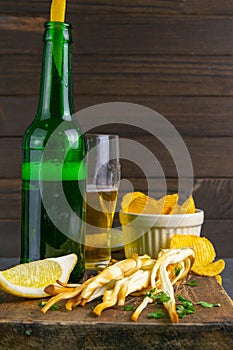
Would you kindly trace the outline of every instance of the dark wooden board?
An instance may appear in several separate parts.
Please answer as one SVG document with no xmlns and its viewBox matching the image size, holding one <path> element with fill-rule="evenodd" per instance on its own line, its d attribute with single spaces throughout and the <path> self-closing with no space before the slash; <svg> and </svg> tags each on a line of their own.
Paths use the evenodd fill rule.
<svg viewBox="0 0 233 350">
<path fill-rule="evenodd" d="M 205 226 L 207 234 L 214 239 L 221 254 L 230 254 L 230 246 L 232 211 L 232 170 L 233 102 L 232 67 L 233 5 L 233 0 L 170 0 L 166 1 L 158 0 L 85 0 L 68 0 L 66 20 L 73 24 L 73 62 L 75 103 L 78 110 L 96 103 L 123 101 L 138 103 L 150 107 L 164 115 L 178 130 L 187 143 L 193 162 L 195 176 L 200 178 L 195 182 L 195 197 L 199 205 L 205 209 L 207 219 Z M 20 177 L 21 141 L 23 133 L 35 114 L 37 107 L 42 49 L 42 35 L 44 22 L 48 20 L 50 3 L 46 0 L 2 0 L 0 20 L 1 39 L 0 98 L 0 179 L 5 179 L 0 185 L 0 232 L 5 244 L 10 247 L 8 237 L 15 242 L 15 251 L 18 251 L 18 240 L 20 209 L 20 189 L 14 181 Z M 145 141 L 146 146 L 151 146 L 157 153 L 157 144 L 151 141 L 142 130 L 116 125 L 101 127 L 95 132 L 115 132 L 125 137 Z M 145 190 L 145 180 L 141 171 L 130 164 L 123 163 L 123 176 L 128 179 L 134 177 L 134 183 L 138 190 Z M 173 191 L 176 186 L 176 172 L 170 158 L 160 149 L 158 155 L 169 181 L 173 181 Z M 220 240 L 218 234 L 224 231 Z M 150 127 L 154 128 L 153 120 Z"/>
<path fill-rule="evenodd" d="M 233 177 L 233 171 L 232 167 L 233 161 L 233 155 L 232 151 L 233 147 L 233 139 L 228 137 L 214 138 L 206 138 L 183 138 L 192 159 L 194 175 L 197 177 Z M 0 177 L 16 178 L 21 177 L 21 138 L 0 138 Z M 162 167 L 166 177 L 176 177 L 177 175 L 176 168 L 169 152 L 156 139 L 151 136 L 140 137 L 133 137 L 136 142 L 140 143 L 156 155 Z M 122 168 L 122 178 L 137 177 L 143 177 L 143 168 L 142 170 L 134 164 L 124 160 L 121 160 Z M 149 165 L 150 160 L 145 154 L 145 164 Z M 188 177 L 190 174 L 186 173 L 184 168 L 183 175 Z M 9 161 L 9 155 L 11 155 L 11 161 Z M 120 154 L 124 155 L 124 151 Z"/>
<path fill-rule="evenodd" d="M 0 212 L 2 212 L 2 214 L 0 214 L 0 219 L 4 220 L 11 219 L 19 219 L 20 217 L 21 203 L 21 180 L 17 179 L 7 180 L 1 179 L 0 182 Z"/>
<path fill-rule="evenodd" d="M 137 322 L 130 321 L 130 316 L 132 312 L 124 311 L 122 307 L 115 307 L 104 311 L 99 319 L 93 315 L 91 309 L 96 302 L 89 303 L 83 308 L 75 308 L 72 312 L 66 311 L 62 305 L 58 311 L 51 311 L 44 315 L 40 311 L 37 300 L 31 301 L 14 297 L 0 292 L 0 323 L 1 327 L 0 344 L 2 349 L 15 349 L 19 350 L 27 348 L 40 350 L 49 344 L 49 349 L 63 349 L 74 348 L 78 345 L 78 349 L 125 349 L 126 347 L 138 349 L 168 349 L 172 345 L 172 349 L 198 349 L 202 348 L 209 349 L 230 349 L 233 345 L 233 305 L 230 299 L 214 278 L 195 277 L 200 286 L 194 288 L 183 286 L 176 292 L 195 303 L 202 300 L 214 303 L 221 303 L 221 308 L 205 309 L 199 306 L 195 306 L 195 313 L 181 320 L 177 325 L 171 324 L 169 319 L 154 320 L 147 318 L 147 314 L 158 309 L 158 306 L 151 305 L 145 309 Z M 140 302 L 139 298 L 128 297 L 127 304 L 136 305 Z"/>
<path fill-rule="evenodd" d="M 233 65 L 231 57 L 217 56 L 153 55 L 142 57 L 139 55 L 104 56 L 102 53 L 100 56 L 92 55 L 73 55 L 73 77 L 75 94 L 88 95 L 111 95 L 123 96 L 127 95 L 138 96 L 214 96 L 233 96 L 233 86 L 232 79 L 229 79 Z M 10 55 L 6 53 L 1 58 L 2 74 L 1 72 L 0 91 L 0 95 L 18 95 L 18 96 L 38 94 L 39 86 L 41 59 L 40 55 L 32 56 L 28 54 L 16 55 Z"/>
<path fill-rule="evenodd" d="M 162 96 L 133 96 L 127 95 L 123 97 L 118 95 L 106 95 L 92 96 L 75 93 L 75 102 L 76 112 L 83 109 L 97 104 L 115 102 L 126 102 L 138 104 L 151 108 L 165 117 L 178 131 L 183 136 L 209 136 L 214 137 L 233 136 L 233 120 L 232 115 L 233 105 L 233 101 L 232 97 L 202 97 L 198 96 L 194 97 Z M 0 97 L 0 137 L 8 136 L 21 137 L 35 116 L 38 102 L 38 95 L 33 96 L 14 96 Z M 114 125 L 112 124 L 108 126 L 102 125 L 99 129 L 103 132 L 117 133 L 123 136 L 132 134 L 143 135 L 144 131 L 139 129 L 135 130 L 130 128 L 126 129 L 124 125 Z M 151 127 L 153 127 L 153 120 L 151 120 Z"/>
<path fill-rule="evenodd" d="M 1 239 L 0 252 L 0 256 L 3 257 L 20 257 L 20 221 L 18 220 L 0 220 L 0 235 Z"/>
<path fill-rule="evenodd" d="M 232 257 L 232 250 L 233 246 L 232 242 L 233 226 L 233 220 L 219 220 L 216 219 L 212 220 L 205 220 L 202 228 L 201 235 L 207 237 L 213 244 L 215 248 L 218 257 L 223 257 L 221 258 L 228 257 Z"/>
<path fill-rule="evenodd" d="M 194 181 L 194 187 L 193 194 L 195 201 L 197 207 L 204 210 L 206 219 L 233 219 L 233 200 L 232 196 L 233 188 L 233 178 L 219 179 L 208 179 L 196 178 Z M 0 219 L 10 219 L 17 220 L 20 218 L 21 196 L 21 179 L 0 179 Z M 127 183 L 122 182 L 120 187 L 118 200 L 119 205 L 124 194 L 132 190 L 129 186 L 129 182 L 133 188 L 134 191 L 141 191 L 147 194 L 148 190 L 147 181 L 139 178 L 129 178 Z M 151 179 L 151 185 L 150 194 L 154 197 L 159 198 L 162 194 L 158 179 Z M 178 193 L 177 181 L 174 179 L 167 178 L 167 193 Z"/>
<path fill-rule="evenodd" d="M 211 240 L 215 248 L 216 252 L 218 258 L 232 258 L 232 245 L 233 223 L 233 219 L 226 220 L 218 219 L 212 220 L 206 219 L 202 228 L 201 235 L 206 237 Z M 8 219 L 0 220 L 0 238 L 1 236 L 0 255 L 2 257 L 20 257 L 20 219 Z M 119 221 L 115 220 L 114 227 L 120 227 Z"/>
<path fill-rule="evenodd" d="M 67 2 L 67 15 L 69 18 L 69 13 L 75 13 L 81 15 L 89 13 L 93 14 L 100 13 L 109 13 L 111 14 L 115 12 L 124 14 L 127 13 L 146 13 L 149 15 L 161 14 L 159 15 L 174 14 L 201 14 L 208 15 L 212 14 L 220 16 L 224 15 L 229 16 L 233 14 L 233 4 L 232 0 L 221 0 L 221 2 L 217 0 L 188 0 L 184 1 L 180 0 L 179 1 L 175 0 L 135 0 L 132 4 L 132 0 L 85 0 L 85 2 L 81 0 L 71 0 Z M 38 15 L 38 11 L 43 15 L 48 16 L 49 11 L 48 0 L 31 0 L 29 5 L 29 1 L 6 0 L 2 0 L 2 13 L 18 15 Z"/>
<path fill-rule="evenodd" d="M 102 55 L 106 54 L 131 55 L 139 54 L 145 57 L 145 53 L 152 55 L 162 54 L 195 55 L 232 55 L 233 49 L 230 44 L 233 33 L 233 24 L 230 17 L 214 16 L 172 16 L 150 15 L 130 12 L 124 15 L 120 13 L 103 13 L 99 12 L 92 15 L 87 12 L 83 15 L 76 13 L 70 14 L 68 20 L 73 25 L 74 51 L 77 49 L 80 54 L 98 54 Z M 2 46 L 2 53 L 36 53 L 40 52 L 43 23 L 48 20 L 48 16 L 41 16 L 39 9 L 37 17 L 25 16 L 9 16 L 4 14 L 0 16 L 0 23 Z"/>
<path fill-rule="evenodd" d="M 218 257 L 232 257 L 232 251 L 233 211 L 232 193 L 233 179 L 195 179 L 193 195 L 197 206 L 205 211 L 205 221 L 202 230 L 202 234 L 211 240 L 215 247 Z M 0 179 L 0 231 L 1 237 L 0 256 L 19 256 L 20 252 L 20 222 L 21 200 L 21 179 Z M 148 191 L 146 180 L 138 178 L 129 178 L 130 183 L 134 186 L 134 191 Z M 177 181 L 174 179 L 167 179 L 168 193 L 177 192 Z M 124 193 L 129 191 L 127 184 L 123 184 L 120 189 L 118 207 L 119 210 L 121 199 Z M 157 178 L 152 181 L 153 190 L 152 194 L 158 197 L 159 190 Z M 119 226 L 118 216 L 116 215 L 114 226 Z"/>
</svg>

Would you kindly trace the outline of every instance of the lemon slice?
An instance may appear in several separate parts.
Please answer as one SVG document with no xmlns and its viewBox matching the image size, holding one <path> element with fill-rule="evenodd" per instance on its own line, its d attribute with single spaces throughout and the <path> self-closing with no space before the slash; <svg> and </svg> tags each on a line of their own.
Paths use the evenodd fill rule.
<svg viewBox="0 0 233 350">
<path fill-rule="evenodd" d="M 56 280 L 59 280 L 65 283 L 67 283 L 70 275 L 77 262 L 77 258 L 76 254 L 70 254 L 65 256 L 54 258 L 49 258 L 42 260 L 21 264 L 6 270 L 0 272 L 0 288 L 5 291 L 16 296 L 32 298 L 39 298 L 44 297 L 49 295 L 44 292 L 44 288 L 50 284 L 56 284 Z"/>
</svg>

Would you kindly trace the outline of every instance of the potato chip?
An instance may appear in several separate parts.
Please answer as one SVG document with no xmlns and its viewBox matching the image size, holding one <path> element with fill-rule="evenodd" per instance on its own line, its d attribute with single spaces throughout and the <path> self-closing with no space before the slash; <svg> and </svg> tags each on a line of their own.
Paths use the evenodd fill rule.
<svg viewBox="0 0 233 350">
<path fill-rule="evenodd" d="M 222 279 L 221 275 L 216 275 L 215 277 L 218 283 L 222 286 Z"/>
<path fill-rule="evenodd" d="M 186 201 L 181 205 L 181 208 L 185 208 L 186 209 L 186 213 L 188 214 L 193 213 L 195 213 L 195 205 L 194 200 L 191 194 Z"/>
<path fill-rule="evenodd" d="M 172 210 L 171 210 L 169 214 L 173 215 L 174 214 L 184 214 L 186 213 L 182 211 L 181 205 L 180 205 L 177 203 L 176 203 Z"/>
<path fill-rule="evenodd" d="M 193 235 L 187 235 L 175 234 L 171 239 L 170 243 L 170 247 L 171 249 L 186 248 L 188 247 L 193 249 L 195 253 L 195 261 L 193 266 L 205 266 L 210 264 L 215 258 L 216 254 L 213 246 L 211 242 L 206 238 Z"/>
<path fill-rule="evenodd" d="M 140 213 L 147 214 L 160 214 L 162 209 L 162 205 L 160 204 L 159 206 L 158 201 L 150 197 L 146 196 L 144 197 L 138 197 L 133 200 L 128 206 L 128 212 L 140 214 Z"/>
<path fill-rule="evenodd" d="M 185 202 L 181 205 L 180 206 L 177 202 L 171 211 L 170 214 L 188 214 L 195 213 L 195 204 L 192 195 L 190 195 Z"/>
<path fill-rule="evenodd" d="M 195 273 L 202 276 L 216 276 L 220 274 L 224 269 L 225 268 L 225 264 L 224 260 L 220 259 L 221 260 L 218 260 L 205 266 L 193 266 L 191 270 Z"/>
<path fill-rule="evenodd" d="M 128 211 L 128 207 L 131 202 L 136 198 L 140 197 L 144 198 L 147 197 L 144 193 L 140 192 L 130 192 L 126 194 L 125 194 L 122 199 L 121 206 L 122 210 L 127 212 Z"/>
<path fill-rule="evenodd" d="M 123 211 L 128 212 L 139 214 L 141 213 L 146 214 L 162 214 L 166 215 L 173 214 L 187 214 L 195 212 L 195 203 L 191 194 L 186 201 L 181 205 L 178 204 L 178 194 L 166 195 L 158 200 L 148 196 L 141 192 L 131 192 L 124 195 L 122 199 L 121 206 Z"/>
<path fill-rule="evenodd" d="M 158 200 L 158 205 L 161 206 L 162 206 L 161 214 L 170 214 L 170 213 L 173 209 L 177 203 L 178 201 L 178 194 L 174 194 L 172 195 L 167 195 Z"/>
</svg>

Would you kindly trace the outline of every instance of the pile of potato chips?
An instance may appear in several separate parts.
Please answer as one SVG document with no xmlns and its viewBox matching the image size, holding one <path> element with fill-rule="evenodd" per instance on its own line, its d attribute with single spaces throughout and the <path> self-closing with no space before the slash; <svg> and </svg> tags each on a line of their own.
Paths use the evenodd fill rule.
<svg viewBox="0 0 233 350">
<path fill-rule="evenodd" d="M 191 194 L 184 203 L 180 204 L 178 203 L 179 199 L 178 194 L 167 195 L 157 200 L 148 196 L 141 192 L 132 192 L 125 195 L 122 200 L 121 206 L 123 211 L 131 213 L 140 214 L 188 214 L 195 213 L 195 203 Z M 192 248 L 195 253 L 195 261 L 192 267 L 192 271 L 197 274 L 203 276 L 214 276 L 221 285 L 222 281 L 220 274 L 223 270 L 225 266 L 225 262 L 222 259 L 215 261 L 216 253 L 212 243 L 207 238 L 194 235 L 185 235 L 177 234 L 172 237 L 170 244 L 170 249 L 187 248 Z"/>
<path fill-rule="evenodd" d="M 195 260 L 191 270 L 198 275 L 203 276 L 215 276 L 218 282 L 222 285 L 222 280 L 220 274 L 225 267 L 225 262 L 221 259 L 214 261 L 216 254 L 215 250 L 212 243 L 206 238 L 192 235 L 184 235 L 176 234 L 171 238 L 170 245 L 170 249 L 185 248 L 189 247 L 193 249 L 195 254 Z"/>
<path fill-rule="evenodd" d="M 157 200 L 153 198 L 148 196 L 141 192 L 132 192 L 128 193 L 123 197 L 121 205 L 123 211 L 132 213 L 141 214 L 188 214 L 195 213 L 195 204 L 192 195 L 189 196 L 185 202 L 180 205 L 178 202 L 179 198 L 178 194 L 167 195 Z"/>
</svg>

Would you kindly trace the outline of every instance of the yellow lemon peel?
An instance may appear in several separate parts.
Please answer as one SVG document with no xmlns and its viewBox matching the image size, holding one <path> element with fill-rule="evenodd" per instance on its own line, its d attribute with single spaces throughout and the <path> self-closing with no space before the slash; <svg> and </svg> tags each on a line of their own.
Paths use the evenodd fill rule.
<svg viewBox="0 0 233 350">
<path fill-rule="evenodd" d="M 50 21 L 63 22 L 64 22 L 65 18 L 66 2 L 66 0 L 52 0 L 50 11 Z"/>
</svg>

